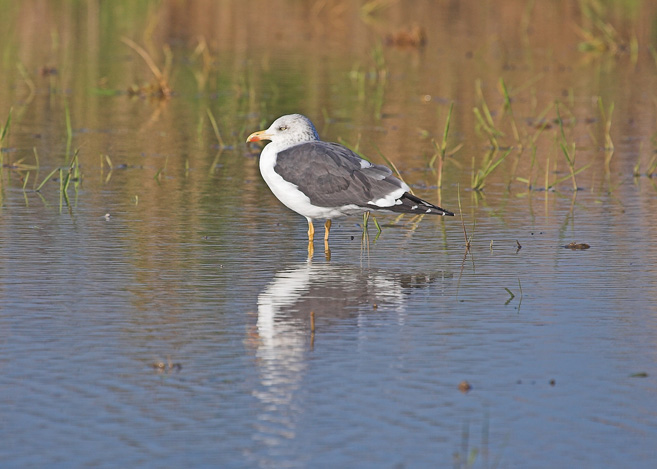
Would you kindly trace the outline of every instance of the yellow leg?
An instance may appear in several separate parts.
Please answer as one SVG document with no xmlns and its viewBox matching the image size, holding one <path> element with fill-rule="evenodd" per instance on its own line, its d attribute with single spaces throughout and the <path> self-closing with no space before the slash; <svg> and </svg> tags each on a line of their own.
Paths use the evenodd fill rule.
<svg viewBox="0 0 657 469">
<path fill-rule="evenodd" d="M 325 234 L 324 238 L 325 248 L 325 252 L 326 260 L 330 262 L 331 254 L 329 246 L 328 241 L 331 225 L 332 223 L 330 219 L 327 219 L 325 223 Z"/>
<path fill-rule="evenodd" d="M 314 238 L 314 234 L 315 230 L 311 219 L 308 219 L 308 237 L 309 241 L 312 241 Z"/>
</svg>

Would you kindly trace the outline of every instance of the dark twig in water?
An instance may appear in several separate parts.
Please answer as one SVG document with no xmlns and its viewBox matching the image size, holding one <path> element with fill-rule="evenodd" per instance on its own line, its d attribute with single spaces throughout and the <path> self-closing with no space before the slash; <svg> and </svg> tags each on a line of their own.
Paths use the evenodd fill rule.
<svg viewBox="0 0 657 469">
<path fill-rule="evenodd" d="M 589 245 L 585 243 L 578 243 L 572 242 L 568 244 L 563 247 L 569 249 L 574 250 L 585 250 L 590 248 L 590 245 Z"/>
<path fill-rule="evenodd" d="M 459 209 L 459 213 L 461 218 L 462 226 L 465 240 L 466 254 L 469 250 L 470 252 L 472 238 L 468 236 L 466 228 L 464 222 L 462 211 L 460 195 L 460 188 L 457 184 L 457 194 Z"/>
<path fill-rule="evenodd" d="M 510 295 L 506 302 L 504 304 L 505 306 L 509 304 L 516 296 L 509 288 L 504 287 L 505 291 Z M 519 278 L 518 277 L 519 292 L 520 290 L 519 297 L 519 302 L 517 308 L 519 313 L 523 295 L 521 283 Z"/>
</svg>

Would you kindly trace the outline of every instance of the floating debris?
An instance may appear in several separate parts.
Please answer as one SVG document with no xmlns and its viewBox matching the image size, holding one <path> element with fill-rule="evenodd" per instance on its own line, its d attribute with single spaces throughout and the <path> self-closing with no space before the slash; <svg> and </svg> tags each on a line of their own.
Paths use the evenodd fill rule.
<svg viewBox="0 0 657 469">
<path fill-rule="evenodd" d="M 506 302 L 504 303 L 505 307 L 507 305 L 515 298 L 515 294 L 509 289 L 505 287 L 504 288 L 509 295 L 510 295 Z"/>
<path fill-rule="evenodd" d="M 409 30 L 403 30 L 386 36 L 385 41 L 386 45 L 400 47 L 411 47 L 422 48 L 426 43 L 426 34 L 424 28 L 416 25 Z"/>
<path fill-rule="evenodd" d="M 40 71 L 41 76 L 45 77 L 55 75 L 59 74 L 58 73 L 58 71 L 56 67 L 50 66 L 43 66 Z"/>
<path fill-rule="evenodd" d="M 159 373 L 166 373 L 177 372 L 181 371 L 182 367 L 181 363 L 173 363 L 169 360 L 167 363 L 161 362 L 157 362 L 150 365 Z"/>
<path fill-rule="evenodd" d="M 132 84 L 126 91 L 127 95 L 131 97 L 139 97 L 141 98 L 150 97 L 163 100 L 170 98 L 173 92 L 166 81 L 154 81 L 148 84 L 142 85 Z"/>
<path fill-rule="evenodd" d="M 590 245 L 589 245 L 585 243 L 578 243 L 572 242 L 568 244 L 563 247 L 569 249 L 574 250 L 585 250 L 590 248 Z"/>
<path fill-rule="evenodd" d="M 465 394 L 465 393 L 469 392 L 472 388 L 472 386 L 465 380 L 461 381 L 458 386 L 459 391 Z"/>
</svg>

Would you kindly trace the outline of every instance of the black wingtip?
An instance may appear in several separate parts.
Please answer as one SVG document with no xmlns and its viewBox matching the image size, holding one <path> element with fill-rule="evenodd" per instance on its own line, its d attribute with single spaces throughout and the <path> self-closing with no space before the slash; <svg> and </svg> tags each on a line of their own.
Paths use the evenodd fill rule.
<svg viewBox="0 0 657 469">
<path fill-rule="evenodd" d="M 406 205 L 403 211 L 409 213 L 421 213 L 423 212 L 429 214 L 429 213 L 442 216 L 454 216 L 454 213 L 451 212 L 431 203 L 424 200 L 407 192 L 401 197 L 402 202 L 405 199 L 412 202 L 412 206 L 411 204 Z"/>
</svg>

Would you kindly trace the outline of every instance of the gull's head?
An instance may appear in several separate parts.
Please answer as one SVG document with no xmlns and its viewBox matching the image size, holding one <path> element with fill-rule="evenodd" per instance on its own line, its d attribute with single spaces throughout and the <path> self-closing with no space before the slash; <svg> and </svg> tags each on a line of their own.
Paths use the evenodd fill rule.
<svg viewBox="0 0 657 469">
<path fill-rule="evenodd" d="M 270 127 L 265 130 L 254 132 L 247 138 L 247 142 L 257 142 L 263 140 L 269 140 L 280 150 L 302 143 L 313 141 L 318 141 L 319 137 L 315 128 L 311 121 L 306 117 L 300 114 L 292 114 L 280 117 L 273 122 Z"/>
</svg>

